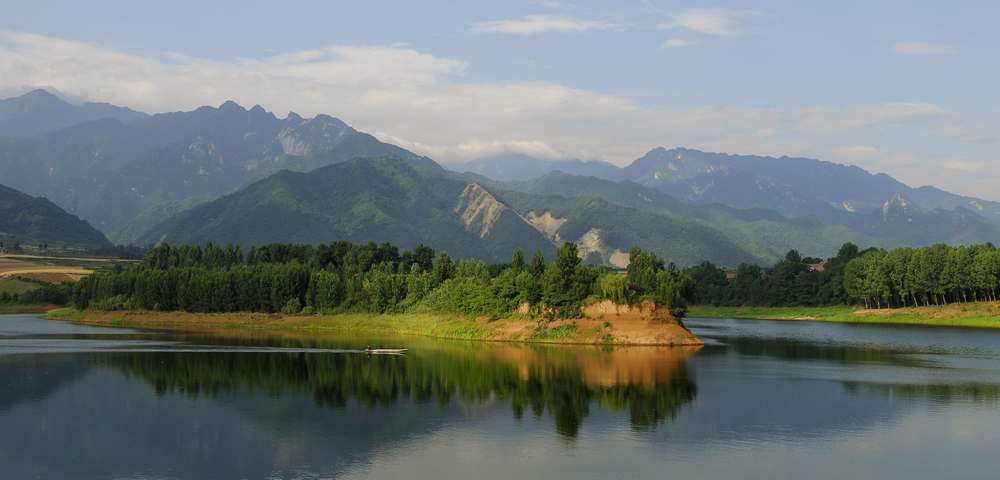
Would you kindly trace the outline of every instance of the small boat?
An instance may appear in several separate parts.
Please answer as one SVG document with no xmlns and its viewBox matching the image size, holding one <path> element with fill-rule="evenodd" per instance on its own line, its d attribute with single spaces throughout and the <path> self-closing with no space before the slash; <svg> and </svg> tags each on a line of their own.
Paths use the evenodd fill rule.
<svg viewBox="0 0 1000 480">
<path fill-rule="evenodd" d="M 408 349 L 403 348 L 399 349 L 381 348 L 375 348 L 367 347 L 364 351 L 365 353 L 370 354 L 396 355 L 401 355 L 406 353 Z"/>
</svg>

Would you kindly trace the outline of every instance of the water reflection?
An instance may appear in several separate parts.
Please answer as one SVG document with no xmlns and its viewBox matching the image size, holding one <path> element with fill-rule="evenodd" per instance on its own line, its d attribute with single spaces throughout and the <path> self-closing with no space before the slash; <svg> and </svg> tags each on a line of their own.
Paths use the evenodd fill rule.
<svg viewBox="0 0 1000 480">
<path fill-rule="evenodd" d="M 878 476 L 884 478 L 980 477 L 991 469 L 1000 423 L 1000 332 L 903 329 L 775 322 L 692 321 L 690 326 L 710 343 L 703 349 L 546 347 L 405 339 L 347 339 L 331 335 L 293 335 L 244 330 L 188 334 L 90 329 L 26 318 L 4 325 L 0 321 L 0 478 L 326 478 L 331 477 L 490 478 L 652 476 L 663 472 L 698 478 L 738 478 Z M 371 344 L 411 348 L 407 356 L 374 356 L 345 352 Z M 910 465 L 908 472 L 888 467 Z"/>
<path fill-rule="evenodd" d="M 684 360 L 697 349 L 628 349 L 605 352 L 595 349 L 550 349 L 499 345 L 486 348 L 437 349 L 411 353 L 407 356 L 348 354 L 304 353 L 152 352 L 141 355 L 118 352 L 89 354 L 94 365 L 112 367 L 149 383 L 159 395 L 178 393 L 189 396 L 215 396 L 238 391 L 263 392 L 275 397 L 285 394 L 308 393 L 317 406 L 343 409 L 353 402 L 368 408 L 387 407 L 404 400 L 447 407 L 455 399 L 471 404 L 502 400 L 510 403 L 515 419 L 529 411 L 537 418 L 549 411 L 559 434 L 574 438 L 594 403 L 611 411 L 627 411 L 633 428 L 646 428 L 675 416 L 678 409 L 694 399 L 697 389 L 687 372 Z"/>
</svg>

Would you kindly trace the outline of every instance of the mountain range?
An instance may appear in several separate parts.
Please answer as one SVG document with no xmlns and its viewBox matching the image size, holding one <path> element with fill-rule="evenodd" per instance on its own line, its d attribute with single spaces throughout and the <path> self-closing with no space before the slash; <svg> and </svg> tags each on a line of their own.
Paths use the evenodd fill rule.
<svg viewBox="0 0 1000 480">
<path fill-rule="evenodd" d="M 865 246 L 924 245 L 937 242 L 968 243 L 1000 240 L 1000 203 L 953 194 L 931 187 L 912 188 L 884 174 L 872 174 L 860 168 L 812 159 L 719 154 L 681 148 L 656 148 L 623 168 L 602 161 L 546 160 L 519 154 L 496 155 L 445 168 L 432 160 L 379 140 L 325 114 L 307 119 L 292 112 L 282 119 L 258 106 L 247 109 L 233 102 L 189 111 L 148 115 L 105 104 L 74 105 L 42 90 L 0 102 L 0 182 L 49 200 L 97 226 L 118 243 L 235 243 L 247 246 L 270 242 L 389 241 L 404 247 L 425 243 L 459 255 L 505 261 L 514 248 L 548 253 L 561 241 L 574 241 L 589 261 L 621 266 L 627 262 L 627 248 L 637 244 L 685 266 L 705 259 L 724 264 L 775 261 L 793 247 L 808 255 L 830 255 L 846 240 Z"/>
</svg>

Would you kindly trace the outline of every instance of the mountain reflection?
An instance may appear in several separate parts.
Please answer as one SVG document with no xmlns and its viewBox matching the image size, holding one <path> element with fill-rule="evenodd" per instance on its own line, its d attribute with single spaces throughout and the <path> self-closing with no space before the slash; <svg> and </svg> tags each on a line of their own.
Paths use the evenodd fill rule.
<svg viewBox="0 0 1000 480">
<path fill-rule="evenodd" d="M 127 353 L 92 353 L 95 364 L 117 368 L 152 385 L 159 394 L 174 393 L 197 397 L 244 390 L 265 392 L 275 397 L 287 393 L 308 393 L 317 406 L 343 409 L 352 402 L 371 409 L 408 399 L 424 405 L 430 403 L 443 407 L 458 399 L 467 404 L 483 404 L 500 399 L 510 402 L 514 417 L 520 418 L 527 410 L 539 418 L 547 411 L 554 420 L 558 433 L 575 438 L 593 403 L 611 411 L 628 411 L 633 428 L 647 428 L 674 417 L 679 409 L 694 400 L 697 390 L 684 362 L 696 349 L 662 348 L 608 350 L 567 348 L 550 349 L 500 345 L 482 349 L 422 350 L 403 356 L 366 355 L 359 353 L 312 353 L 152 352 L 139 355 Z"/>
</svg>

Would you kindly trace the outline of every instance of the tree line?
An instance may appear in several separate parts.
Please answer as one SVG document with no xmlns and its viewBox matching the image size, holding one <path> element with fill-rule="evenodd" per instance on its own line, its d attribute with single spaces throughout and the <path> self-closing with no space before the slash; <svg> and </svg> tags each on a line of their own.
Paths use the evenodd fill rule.
<svg viewBox="0 0 1000 480">
<path fill-rule="evenodd" d="M 792 250 L 780 261 L 768 268 L 753 264 L 741 264 L 734 270 L 729 272 L 707 261 L 686 270 L 696 282 L 692 300 L 696 304 L 730 306 L 815 306 L 845 304 L 852 300 L 844 287 L 843 274 L 847 264 L 862 254 L 856 245 L 847 242 L 839 250 L 836 256 L 825 260 L 801 256 L 798 251 Z"/>
<path fill-rule="evenodd" d="M 941 244 L 922 248 L 898 248 L 890 251 L 872 250 L 851 261 L 844 270 L 844 288 L 852 299 L 871 308 L 939 305 L 952 303 L 976 301 L 997 301 L 997 291 L 1000 286 L 1000 251 L 990 244 L 954 247 Z"/>
<path fill-rule="evenodd" d="M 522 251 L 515 251 L 509 263 L 494 265 L 471 259 L 455 261 L 446 253 L 422 245 L 405 252 L 390 244 L 336 242 L 319 245 L 275 244 L 252 248 L 244 254 L 238 246 L 178 246 L 160 245 L 150 250 L 140 263 L 84 277 L 73 289 L 72 303 L 79 308 L 207 312 L 329 313 L 350 312 L 392 313 L 427 311 L 499 318 L 509 315 L 526 305 L 530 314 L 564 318 L 577 317 L 588 298 L 607 298 L 623 304 L 649 299 L 668 307 L 678 316 L 683 315 L 694 284 L 689 274 L 638 247 L 631 250 L 632 261 L 627 272 L 613 272 L 581 262 L 575 243 L 564 243 L 550 263 L 537 251 L 529 262 Z"/>
<path fill-rule="evenodd" d="M 1000 251 L 990 244 L 954 247 L 942 244 L 918 248 L 905 247 L 888 250 L 873 248 L 862 251 L 854 244 L 848 243 L 843 245 L 836 256 L 823 260 L 816 258 L 804 258 L 795 250 L 790 251 L 783 260 L 768 268 L 746 263 L 729 272 L 708 262 L 686 269 L 696 283 L 691 299 L 694 303 L 729 306 L 814 306 L 854 304 L 872 308 L 939 305 L 960 302 L 997 300 L 997 292 L 1000 287 Z"/>
<path fill-rule="evenodd" d="M 39 283 L 37 288 L 33 288 L 24 292 L 17 293 L 9 292 L 0 292 L 0 304 L 33 305 L 65 305 L 69 303 L 74 288 L 68 284 L 53 284 Z"/>
</svg>

